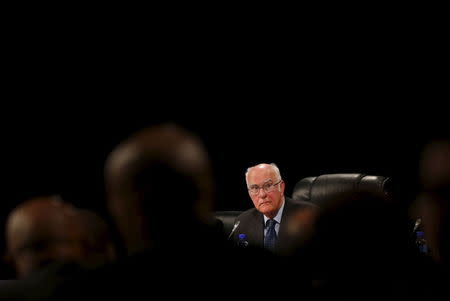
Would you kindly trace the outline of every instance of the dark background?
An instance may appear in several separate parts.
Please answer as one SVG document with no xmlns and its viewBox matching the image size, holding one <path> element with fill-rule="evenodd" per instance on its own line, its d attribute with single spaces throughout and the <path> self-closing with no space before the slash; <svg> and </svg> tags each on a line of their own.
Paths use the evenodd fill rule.
<svg viewBox="0 0 450 301">
<path fill-rule="evenodd" d="M 216 179 L 216 210 L 243 210 L 253 206 L 246 190 L 244 174 L 247 167 L 262 162 L 277 162 L 286 183 L 286 191 L 289 196 L 296 182 L 304 177 L 328 173 L 355 172 L 393 177 L 411 199 L 418 188 L 416 184 L 417 160 L 424 143 L 434 137 L 448 136 L 445 103 L 448 99 L 446 78 L 441 74 L 447 59 L 440 40 L 417 27 L 379 27 L 380 21 L 361 27 L 362 15 L 356 24 L 342 20 L 325 24 L 318 20 L 313 22 L 279 17 L 280 22 L 237 24 L 235 19 L 224 18 L 222 23 L 203 22 L 171 23 L 169 19 L 156 25 L 141 18 L 128 23 L 85 23 L 86 19 L 72 18 L 67 23 L 61 14 L 57 20 L 41 19 L 34 23 L 17 20 L 9 23 L 4 52 L 3 107 L 1 111 L 1 163 L 2 179 L 1 224 L 16 205 L 30 197 L 54 193 L 78 206 L 90 208 L 104 214 L 103 163 L 110 150 L 125 137 L 137 129 L 164 121 L 177 122 L 198 134 L 210 152 Z"/>
</svg>

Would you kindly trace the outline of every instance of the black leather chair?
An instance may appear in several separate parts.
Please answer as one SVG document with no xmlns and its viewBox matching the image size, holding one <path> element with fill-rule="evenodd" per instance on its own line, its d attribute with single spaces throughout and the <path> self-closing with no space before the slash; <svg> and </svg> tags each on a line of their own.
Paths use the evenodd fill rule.
<svg viewBox="0 0 450 301">
<path fill-rule="evenodd" d="M 215 213 L 215 217 L 222 222 L 223 226 L 223 229 L 226 235 L 229 235 L 232 230 L 235 220 L 238 215 L 244 211 L 216 211 Z"/>
<path fill-rule="evenodd" d="M 330 200 L 335 199 L 346 194 L 354 192 L 368 192 L 373 193 L 387 199 L 390 198 L 390 178 L 388 177 L 355 173 L 339 173 L 337 174 L 324 174 L 319 176 L 303 178 L 297 182 L 293 190 L 292 198 L 298 200 L 312 202 L 320 207 Z"/>
</svg>

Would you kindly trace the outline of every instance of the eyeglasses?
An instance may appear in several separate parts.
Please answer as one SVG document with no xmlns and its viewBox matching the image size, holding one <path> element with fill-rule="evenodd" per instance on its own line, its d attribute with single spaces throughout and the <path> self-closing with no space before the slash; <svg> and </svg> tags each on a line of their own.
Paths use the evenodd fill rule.
<svg viewBox="0 0 450 301">
<path fill-rule="evenodd" d="M 278 182 L 273 184 L 269 182 L 264 184 L 262 187 L 260 187 L 257 185 L 252 185 L 252 186 L 248 188 L 249 192 L 254 195 L 258 194 L 261 188 L 267 193 L 272 191 L 276 188 L 274 187 L 283 181 L 281 180 Z"/>
</svg>

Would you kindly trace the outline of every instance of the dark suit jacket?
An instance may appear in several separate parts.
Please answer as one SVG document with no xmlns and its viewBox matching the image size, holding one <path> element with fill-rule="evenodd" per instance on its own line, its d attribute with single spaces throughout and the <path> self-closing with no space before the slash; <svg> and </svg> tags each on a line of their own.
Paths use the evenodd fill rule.
<svg viewBox="0 0 450 301">
<path fill-rule="evenodd" d="M 250 246 L 258 247 L 262 248 L 264 244 L 264 219 L 263 214 L 256 210 L 256 208 L 252 208 L 240 214 L 236 219 L 236 221 L 241 221 L 233 234 L 233 240 L 237 243 L 239 239 L 239 234 L 246 234 L 247 240 Z M 285 196 L 285 203 L 282 215 L 280 227 L 278 234 L 277 249 L 278 251 L 289 248 L 290 241 L 290 237 L 288 237 L 287 230 L 286 221 L 289 215 L 303 209 L 308 208 L 317 210 L 317 206 L 311 203 L 307 202 L 294 200 Z"/>
</svg>

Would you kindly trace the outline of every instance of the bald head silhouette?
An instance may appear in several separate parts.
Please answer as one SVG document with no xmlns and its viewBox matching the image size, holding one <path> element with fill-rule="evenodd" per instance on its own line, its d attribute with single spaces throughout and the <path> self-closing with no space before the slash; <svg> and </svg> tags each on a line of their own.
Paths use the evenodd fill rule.
<svg viewBox="0 0 450 301">
<path fill-rule="evenodd" d="M 23 278 L 55 261 L 78 261 L 81 257 L 80 230 L 79 219 L 76 208 L 54 196 L 44 196 L 27 200 L 15 208 L 8 216 L 6 222 L 6 244 L 8 257 L 12 262 L 19 278 Z"/>
<path fill-rule="evenodd" d="M 421 217 L 426 239 L 432 256 L 435 261 L 450 267 L 450 139 L 435 139 L 429 141 L 424 147 L 421 154 L 419 168 L 419 177 L 422 191 L 418 196 L 414 205 L 420 217 Z"/>
<path fill-rule="evenodd" d="M 213 204 L 213 185 L 210 162 L 207 152 L 199 138 L 187 130 L 175 124 L 168 123 L 142 129 L 132 135 L 117 146 L 109 155 L 105 164 L 105 179 L 108 208 L 117 225 L 126 246 L 128 253 L 134 253 L 150 247 L 156 241 L 165 240 L 174 235 L 179 235 L 181 229 L 179 225 L 188 226 L 198 222 L 206 222 L 210 221 Z"/>
</svg>

